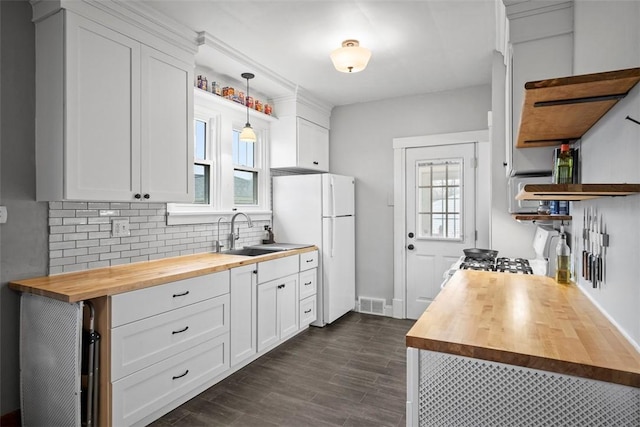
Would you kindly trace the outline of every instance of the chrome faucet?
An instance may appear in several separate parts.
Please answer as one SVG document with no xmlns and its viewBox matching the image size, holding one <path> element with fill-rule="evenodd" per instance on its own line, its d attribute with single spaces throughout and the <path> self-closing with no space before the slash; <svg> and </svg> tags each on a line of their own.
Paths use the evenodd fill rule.
<svg viewBox="0 0 640 427">
<path fill-rule="evenodd" d="M 242 212 L 238 212 L 232 217 L 231 224 L 231 232 L 229 235 L 229 249 L 231 250 L 235 249 L 235 241 L 239 239 L 239 227 L 237 231 L 238 232 L 234 232 L 235 222 L 236 218 L 240 215 L 244 215 L 248 222 L 248 227 L 253 227 L 252 221 L 248 215 Z"/>
<path fill-rule="evenodd" d="M 220 221 L 224 219 L 223 217 L 220 217 L 217 222 L 217 237 L 215 241 L 214 242 L 214 252 L 219 253 L 224 245 L 221 244 L 220 237 Z"/>
</svg>

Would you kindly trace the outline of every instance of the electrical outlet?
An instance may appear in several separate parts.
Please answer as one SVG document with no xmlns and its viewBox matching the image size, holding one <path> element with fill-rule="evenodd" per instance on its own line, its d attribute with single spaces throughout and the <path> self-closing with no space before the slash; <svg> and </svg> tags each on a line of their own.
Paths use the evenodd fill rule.
<svg viewBox="0 0 640 427">
<path fill-rule="evenodd" d="M 112 220 L 112 237 L 123 237 L 130 236 L 130 232 L 129 219 L 127 218 L 118 218 Z"/>
<path fill-rule="evenodd" d="M 8 213 L 7 210 L 6 206 L 0 206 L 0 224 L 3 224 L 7 222 Z"/>
</svg>

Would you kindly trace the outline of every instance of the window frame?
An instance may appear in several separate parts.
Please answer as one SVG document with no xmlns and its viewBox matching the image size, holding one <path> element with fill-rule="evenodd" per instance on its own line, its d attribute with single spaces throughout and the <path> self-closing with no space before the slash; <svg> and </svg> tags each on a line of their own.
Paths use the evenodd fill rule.
<svg viewBox="0 0 640 427">
<path fill-rule="evenodd" d="M 233 130 L 241 130 L 246 122 L 246 107 L 242 105 L 196 88 L 194 95 L 194 108 L 193 127 L 196 119 L 204 121 L 208 124 L 207 143 L 208 153 L 210 153 L 212 164 L 210 174 L 210 201 L 208 205 L 192 203 L 167 203 L 167 225 L 210 223 L 217 221 L 220 217 L 227 218 L 240 211 L 251 214 L 253 220 L 271 220 L 271 199 L 269 145 L 270 123 L 278 119 L 255 111 L 250 111 L 250 122 L 258 138 L 255 144 L 254 163 L 258 176 L 257 189 L 259 202 L 255 205 L 235 205 L 234 195 Z M 194 152 L 194 166 L 196 161 Z"/>
</svg>

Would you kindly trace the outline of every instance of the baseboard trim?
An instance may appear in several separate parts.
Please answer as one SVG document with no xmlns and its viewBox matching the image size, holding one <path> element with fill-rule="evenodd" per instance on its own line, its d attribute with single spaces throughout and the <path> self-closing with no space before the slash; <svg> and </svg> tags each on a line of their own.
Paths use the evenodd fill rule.
<svg viewBox="0 0 640 427">
<path fill-rule="evenodd" d="M 21 416 L 20 409 L 19 409 L 12 412 L 5 414 L 0 417 L 0 427 L 21 427 Z"/>
</svg>

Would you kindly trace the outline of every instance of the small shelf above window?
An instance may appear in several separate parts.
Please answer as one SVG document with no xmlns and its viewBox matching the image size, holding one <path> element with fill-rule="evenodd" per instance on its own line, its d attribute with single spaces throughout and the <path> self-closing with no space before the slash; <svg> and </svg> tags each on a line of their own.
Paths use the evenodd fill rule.
<svg viewBox="0 0 640 427">
<path fill-rule="evenodd" d="M 624 196 L 640 193 L 640 184 L 525 184 L 523 188 L 516 197 L 517 200 L 560 200 L 577 201 L 597 198 L 601 197 Z"/>
<path fill-rule="evenodd" d="M 587 131 L 640 81 L 640 67 L 622 70 L 529 82 L 525 83 L 525 94 L 516 147 L 523 148 L 559 145 L 566 141 L 572 142 L 581 138 Z"/>
</svg>

